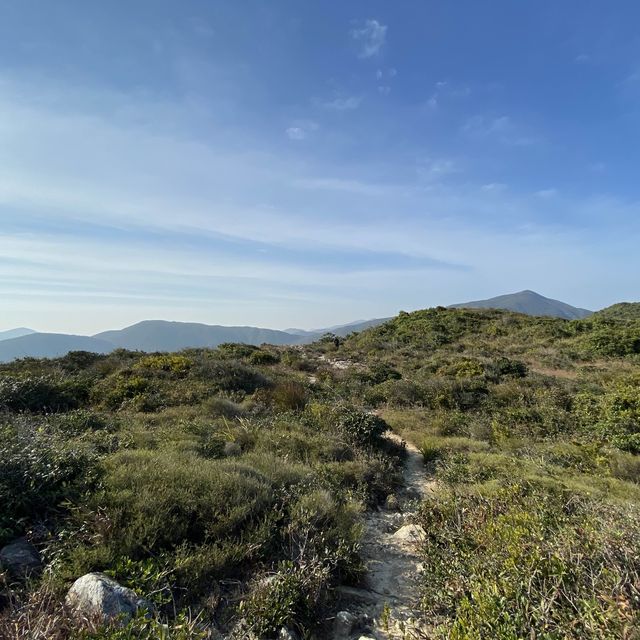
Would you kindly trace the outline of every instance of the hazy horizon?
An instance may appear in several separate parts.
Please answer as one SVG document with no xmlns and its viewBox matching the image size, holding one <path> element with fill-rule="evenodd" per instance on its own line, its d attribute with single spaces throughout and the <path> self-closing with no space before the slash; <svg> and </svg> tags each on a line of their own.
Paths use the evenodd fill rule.
<svg viewBox="0 0 640 640">
<path fill-rule="evenodd" d="M 115 5 L 66 0 L 50 2 L 3 3 L 0 44 L 0 326 L 89 335 L 151 318 L 212 324 L 309 329 L 489 297 L 527 288 L 578 307 L 597 309 L 637 297 L 639 210 L 637 171 L 640 82 L 640 44 L 635 34 L 640 8 L 627 0 L 607 7 L 598 2 L 476 3 L 354 1 L 345 3 L 277 1 L 273 3 L 190 0 L 179 3 L 151 0 Z"/>
</svg>

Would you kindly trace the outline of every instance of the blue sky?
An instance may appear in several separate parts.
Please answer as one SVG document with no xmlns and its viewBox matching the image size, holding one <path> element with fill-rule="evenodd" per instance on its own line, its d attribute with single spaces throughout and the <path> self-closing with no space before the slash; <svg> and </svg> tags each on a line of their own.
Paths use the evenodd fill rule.
<svg viewBox="0 0 640 640">
<path fill-rule="evenodd" d="M 583 307 L 599 308 L 620 300 L 638 299 L 639 252 L 640 8 L 636 2 L 424 0 L 388 1 L 120 0 L 0 1 L 0 329 L 23 325 L 42 330 L 90 333 L 151 318 L 274 327 L 317 327 L 529 288 Z"/>
</svg>

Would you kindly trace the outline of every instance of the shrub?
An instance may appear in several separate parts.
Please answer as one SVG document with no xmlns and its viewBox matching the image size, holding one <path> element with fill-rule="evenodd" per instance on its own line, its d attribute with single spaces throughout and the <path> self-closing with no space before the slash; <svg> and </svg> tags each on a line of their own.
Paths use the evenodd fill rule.
<svg viewBox="0 0 640 640">
<path fill-rule="evenodd" d="M 244 524 L 260 516 L 271 506 L 274 498 L 272 485 L 264 475 L 246 464 L 228 460 L 206 460 L 187 453 L 139 450 L 118 452 L 107 460 L 103 494 L 96 497 L 96 505 L 106 505 L 112 524 L 109 543 L 120 552 L 134 557 L 144 550 L 159 550 L 172 548 L 184 542 L 197 543 L 212 542 L 238 533 Z"/>
<path fill-rule="evenodd" d="M 33 522 L 46 519 L 48 515 L 56 512 L 64 501 L 75 499 L 97 479 L 97 459 L 94 455 L 57 437 L 47 434 L 26 422 L 15 422 L 0 429 L 0 505 L 0 541 L 22 533 Z"/>
<path fill-rule="evenodd" d="M 14 411 L 46 412 L 64 411 L 78 406 L 79 402 L 72 384 L 59 381 L 49 376 L 29 376 L 31 377 L 18 378 L 6 377 L 0 378 L 0 409 L 6 409 Z"/>
<path fill-rule="evenodd" d="M 423 603 L 427 615 L 440 620 L 436 636 L 457 639 L 494 638 L 501 640 L 530 637 L 563 638 L 603 638 L 626 637 L 638 622 L 634 604 L 640 568 L 639 558 L 638 512 L 627 508 L 607 506 L 557 490 L 526 484 L 510 484 L 489 495 L 472 492 L 464 495 L 454 494 L 431 501 L 422 509 L 420 521 L 427 534 L 422 553 L 424 562 Z"/>
<path fill-rule="evenodd" d="M 177 376 L 185 376 L 189 371 L 193 363 L 188 357 L 176 354 L 162 354 L 160 355 L 152 355 L 141 358 L 133 368 L 137 370 L 158 371 L 168 373 Z"/>
<path fill-rule="evenodd" d="M 248 635 L 252 633 L 259 637 L 273 637 L 283 627 L 293 623 L 314 624 L 316 611 L 320 603 L 328 582 L 330 573 L 328 568 L 320 563 L 301 566 L 287 560 L 280 565 L 276 574 L 264 578 L 255 585 L 249 597 L 242 603 L 241 610 L 246 622 Z"/>
<path fill-rule="evenodd" d="M 214 390 L 231 392 L 240 391 L 247 393 L 254 393 L 257 389 L 270 386 L 269 381 L 258 372 L 239 363 L 232 361 L 219 360 L 209 358 L 199 362 L 194 371 L 195 376 L 209 383 Z"/>
<path fill-rule="evenodd" d="M 259 365 L 274 365 L 280 363 L 280 355 L 268 351 L 258 350 L 253 352 L 249 358 L 250 364 Z"/>
<path fill-rule="evenodd" d="M 363 447 L 378 445 L 383 434 L 389 427 L 385 421 L 375 414 L 362 411 L 352 407 L 342 407 L 337 410 L 337 417 L 339 429 L 343 435 L 352 445 Z"/>
<path fill-rule="evenodd" d="M 269 401 L 275 405 L 279 409 L 285 411 L 291 410 L 296 411 L 303 410 L 307 402 L 307 393 L 305 387 L 299 382 L 291 381 L 278 384 L 270 390 L 268 395 Z"/>
</svg>

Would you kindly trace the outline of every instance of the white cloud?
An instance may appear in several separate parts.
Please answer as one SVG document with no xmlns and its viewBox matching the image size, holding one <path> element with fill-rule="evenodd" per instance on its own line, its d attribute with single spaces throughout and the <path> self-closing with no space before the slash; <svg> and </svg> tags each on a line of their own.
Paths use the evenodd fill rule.
<svg viewBox="0 0 640 640">
<path fill-rule="evenodd" d="M 549 188 L 547 189 L 540 190 L 536 192 L 535 191 L 535 195 L 541 198 L 546 199 L 555 197 L 558 193 L 557 189 L 553 188 Z"/>
<path fill-rule="evenodd" d="M 295 140 L 304 140 L 307 136 L 307 132 L 303 128 L 299 127 L 290 127 L 286 129 L 286 134 L 290 139 Z"/>
<path fill-rule="evenodd" d="M 351 37 L 356 41 L 359 46 L 359 57 L 364 58 L 368 58 L 378 55 L 385 43 L 388 26 L 381 24 L 377 19 L 367 19 L 361 26 L 353 28 L 350 32 Z"/>
<path fill-rule="evenodd" d="M 318 130 L 319 126 L 316 122 L 310 121 L 298 121 L 284 131 L 289 139 L 297 141 L 305 140 L 310 134 Z"/>
<path fill-rule="evenodd" d="M 585 53 L 581 53 L 575 57 L 574 61 L 579 64 L 585 64 L 591 61 L 591 57 L 590 55 Z"/>
<path fill-rule="evenodd" d="M 482 185 L 481 190 L 485 192 L 492 193 L 501 193 L 507 190 L 507 185 L 503 183 L 490 183 Z"/>
<path fill-rule="evenodd" d="M 391 87 L 387 85 L 381 85 L 377 87 L 378 91 L 381 95 L 389 95 L 391 91 Z"/>
</svg>

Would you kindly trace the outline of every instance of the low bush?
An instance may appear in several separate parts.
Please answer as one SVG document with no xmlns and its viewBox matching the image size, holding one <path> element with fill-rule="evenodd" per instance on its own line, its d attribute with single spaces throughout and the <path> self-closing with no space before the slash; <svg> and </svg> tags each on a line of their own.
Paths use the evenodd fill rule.
<svg viewBox="0 0 640 640">
<path fill-rule="evenodd" d="M 528 484 L 504 485 L 492 495 L 475 492 L 440 497 L 427 503 L 422 509 L 420 521 L 427 534 L 423 550 L 424 573 L 423 604 L 428 616 L 437 623 L 437 637 L 459 639 L 494 638 L 498 640 L 533 637 L 560 638 L 631 638 L 638 622 L 636 605 L 640 563 L 636 552 L 639 544 L 639 515 L 635 509 L 603 505 L 565 492 Z"/>
</svg>

